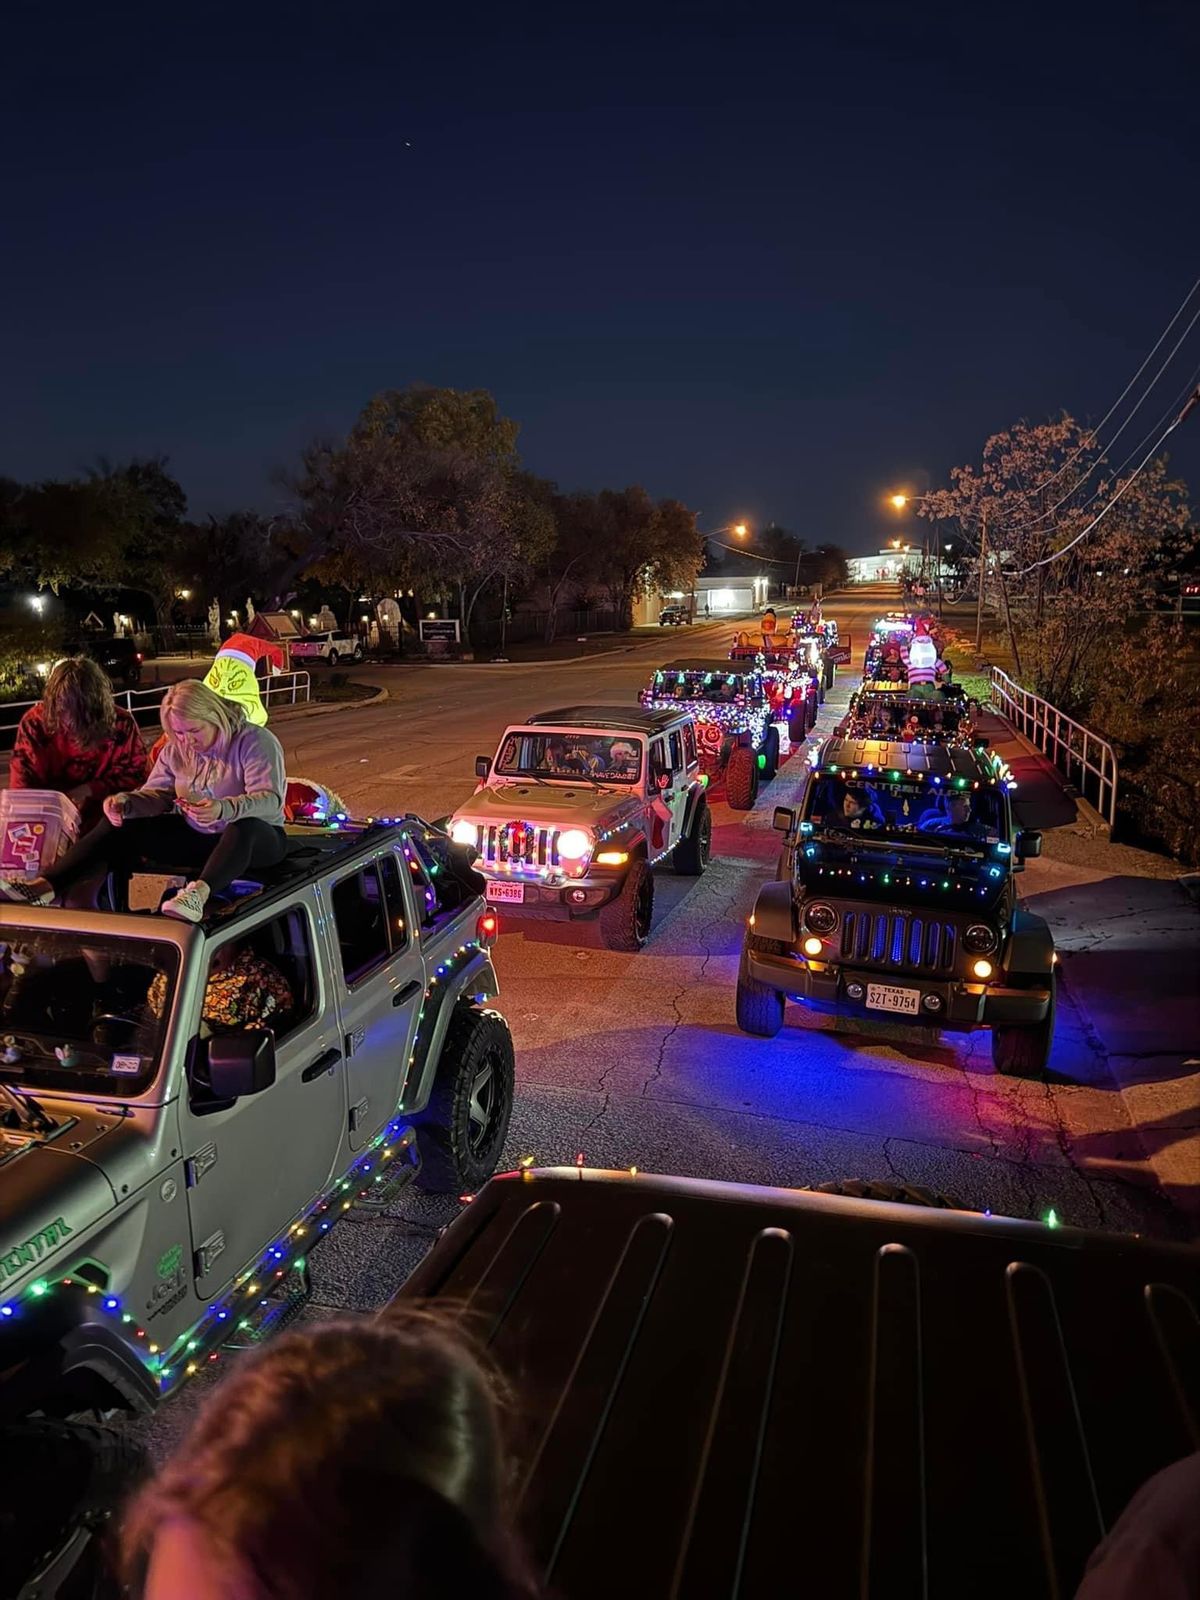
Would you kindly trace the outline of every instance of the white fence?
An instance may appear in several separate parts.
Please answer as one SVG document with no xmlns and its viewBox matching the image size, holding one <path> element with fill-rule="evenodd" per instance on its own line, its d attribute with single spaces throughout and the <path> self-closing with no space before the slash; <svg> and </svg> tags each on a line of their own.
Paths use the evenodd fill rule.
<svg viewBox="0 0 1200 1600">
<path fill-rule="evenodd" d="M 1112 746 L 1092 730 L 1070 718 L 1037 695 L 1018 684 L 994 665 L 990 670 L 992 704 L 1010 723 L 1045 755 L 1101 816 L 1111 833 L 1116 815 L 1118 764 Z"/>
<path fill-rule="evenodd" d="M 308 671 L 295 671 L 274 676 L 258 685 L 266 706 L 307 703 L 311 697 L 311 680 Z M 116 703 L 129 711 L 142 728 L 156 725 L 158 706 L 170 685 L 160 684 L 150 688 L 113 691 Z M 0 749 L 11 749 L 18 724 L 25 712 L 38 702 L 0 702 Z"/>
</svg>

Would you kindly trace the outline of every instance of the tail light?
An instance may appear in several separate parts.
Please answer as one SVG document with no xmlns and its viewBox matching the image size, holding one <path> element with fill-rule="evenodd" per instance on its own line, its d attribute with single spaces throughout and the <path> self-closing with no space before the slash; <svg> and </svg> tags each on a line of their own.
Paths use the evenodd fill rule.
<svg viewBox="0 0 1200 1600">
<path fill-rule="evenodd" d="M 489 948 L 494 944 L 498 936 L 499 920 L 496 912 L 489 910 L 480 915 L 477 920 L 477 940 L 482 947 Z"/>
<path fill-rule="evenodd" d="M 136 652 L 135 655 L 136 661 L 140 664 L 143 660 L 143 654 L 140 652 Z"/>
</svg>

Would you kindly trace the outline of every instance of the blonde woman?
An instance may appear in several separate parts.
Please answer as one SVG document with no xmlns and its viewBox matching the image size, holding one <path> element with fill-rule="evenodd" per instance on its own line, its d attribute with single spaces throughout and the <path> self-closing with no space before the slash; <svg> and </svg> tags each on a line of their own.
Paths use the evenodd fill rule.
<svg viewBox="0 0 1200 1600">
<path fill-rule="evenodd" d="M 198 681 L 186 680 L 170 687 L 161 704 L 161 720 L 166 740 L 143 787 L 104 800 L 104 820 L 66 852 L 44 877 L 26 881 L 0 878 L 0 897 L 32 905 L 47 906 L 77 882 L 107 869 L 130 871 L 142 866 L 192 872 L 196 876 L 161 907 L 163 914 L 193 923 L 201 920 L 211 893 L 222 891 L 238 878 L 278 863 L 285 853 L 283 805 L 286 785 L 282 747 L 271 731 L 249 723 L 240 707 L 227 701 Z"/>
</svg>

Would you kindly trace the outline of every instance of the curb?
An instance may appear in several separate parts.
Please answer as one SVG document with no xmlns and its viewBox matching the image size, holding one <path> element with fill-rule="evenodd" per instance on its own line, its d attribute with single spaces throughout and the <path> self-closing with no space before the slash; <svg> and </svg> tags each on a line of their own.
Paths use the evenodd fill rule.
<svg viewBox="0 0 1200 1600">
<path fill-rule="evenodd" d="M 270 721 L 287 721 L 328 714 L 347 709 L 355 710 L 382 703 L 390 699 L 390 692 L 387 688 L 377 687 L 372 695 L 363 699 L 324 703 L 304 703 L 282 707 L 270 714 Z"/>
</svg>

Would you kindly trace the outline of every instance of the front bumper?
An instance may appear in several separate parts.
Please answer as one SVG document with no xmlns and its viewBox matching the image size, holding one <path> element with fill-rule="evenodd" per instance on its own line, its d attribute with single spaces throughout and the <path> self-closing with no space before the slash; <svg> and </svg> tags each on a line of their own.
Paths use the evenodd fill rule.
<svg viewBox="0 0 1200 1600">
<path fill-rule="evenodd" d="M 513 918 L 534 918 L 544 920 L 567 920 L 595 915 L 604 906 L 619 897 L 624 880 L 624 873 L 613 877 L 588 874 L 581 878 L 547 883 L 541 880 L 518 878 L 514 875 L 489 874 L 476 863 L 475 870 L 487 878 L 487 882 L 508 885 L 519 882 L 524 890 L 524 899 L 519 902 L 501 899 L 488 899 L 489 906 L 497 911 L 505 922 Z"/>
<path fill-rule="evenodd" d="M 968 1031 L 979 1026 L 1032 1026 L 1044 1021 L 1049 1013 L 1051 993 L 1049 984 L 1017 988 L 997 982 L 933 979 L 914 973 L 842 966 L 791 955 L 749 951 L 747 955 L 750 976 L 756 981 L 823 1012 Z M 921 997 L 917 1014 L 904 1014 L 868 1007 L 864 1001 L 868 983 L 919 990 Z M 847 985 L 861 985 L 863 998 L 851 997 Z M 927 996 L 938 997 L 939 1007 L 931 1009 L 924 1004 Z"/>
</svg>

